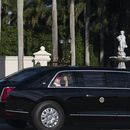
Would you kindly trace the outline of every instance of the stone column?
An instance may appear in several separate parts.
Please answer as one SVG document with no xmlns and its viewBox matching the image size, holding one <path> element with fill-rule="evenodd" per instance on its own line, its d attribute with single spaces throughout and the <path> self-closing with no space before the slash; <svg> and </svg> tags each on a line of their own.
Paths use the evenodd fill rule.
<svg viewBox="0 0 130 130">
<path fill-rule="evenodd" d="M 39 51 L 34 53 L 33 52 L 34 58 L 34 65 L 37 66 L 47 66 L 47 63 L 51 60 L 50 56 L 52 55 L 46 51 L 45 52 L 45 47 L 43 46 L 41 46 Z"/>
</svg>

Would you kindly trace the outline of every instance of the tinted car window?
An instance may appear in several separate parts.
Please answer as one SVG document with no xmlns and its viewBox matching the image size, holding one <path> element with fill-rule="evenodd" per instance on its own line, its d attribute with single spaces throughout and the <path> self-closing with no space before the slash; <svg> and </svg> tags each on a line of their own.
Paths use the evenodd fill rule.
<svg viewBox="0 0 130 130">
<path fill-rule="evenodd" d="M 89 72 L 85 71 L 83 72 L 77 72 L 78 77 L 78 81 L 79 87 L 104 87 L 105 85 L 105 80 L 104 73 L 100 72 Z"/>
<path fill-rule="evenodd" d="M 127 74 L 123 73 L 113 72 L 108 72 L 110 73 L 106 73 L 106 83 L 108 87 L 126 87 L 126 78 Z"/>
<path fill-rule="evenodd" d="M 75 86 L 75 82 L 74 73 L 72 72 L 64 72 L 57 74 L 49 87 L 74 87 Z"/>
</svg>

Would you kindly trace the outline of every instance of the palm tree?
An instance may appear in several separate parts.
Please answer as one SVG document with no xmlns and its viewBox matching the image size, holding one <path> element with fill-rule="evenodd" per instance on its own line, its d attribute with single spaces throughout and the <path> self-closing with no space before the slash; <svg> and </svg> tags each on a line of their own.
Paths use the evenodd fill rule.
<svg viewBox="0 0 130 130">
<path fill-rule="evenodd" d="M 106 7 L 105 3 L 106 5 L 106 0 L 99 0 L 98 5 L 99 3 L 99 7 L 101 10 L 101 12 L 99 16 L 100 28 L 100 64 L 103 68 L 104 64 L 104 38 L 105 28 L 106 28 L 104 24 L 104 19 L 107 20 L 106 16 L 105 12 L 106 14 Z"/>
<path fill-rule="evenodd" d="M 44 22 L 46 20 L 47 22 L 49 15 L 47 18 L 46 16 L 48 10 L 47 9 L 44 1 L 42 0 L 34 0 L 29 2 L 26 0 L 24 4 L 24 20 L 26 21 L 24 21 L 26 25 L 26 27 L 28 26 L 32 29 L 33 29 L 38 26 L 41 21 L 42 20 L 44 19 Z M 46 18 L 45 20 L 44 18 L 46 17 Z"/>
<path fill-rule="evenodd" d="M 57 17 L 57 1 L 56 0 L 52 0 L 52 37 L 53 51 L 53 62 L 57 62 L 58 60 L 58 32 Z"/>
<path fill-rule="evenodd" d="M 24 45 L 23 41 L 24 43 L 23 38 L 23 14 L 24 0 L 17 0 L 17 21 L 18 35 L 18 70 L 24 69 L 23 68 L 24 64 L 23 62 L 24 58 L 23 60 L 24 56 Z"/>
<path fill-rule="evenodd" d="M 76 63 L 74 62 L 76 62 L 75 58 L 76 60 L 75 55 L 75 15 L 74 10 L 75 0 L 71 0 L 70 3 L 70 31 L 71 45 L 71 64 L 73 67 Z"/>
<path fill-rule="evenodd" d="M 90 61 L 89 50 L 89 30 L 90 16 L 90 1 L 92 0 L 87 0 L 86 8 L 85 17 L 85 63 L 88 67 L 90 65 Z"/>
</svg>

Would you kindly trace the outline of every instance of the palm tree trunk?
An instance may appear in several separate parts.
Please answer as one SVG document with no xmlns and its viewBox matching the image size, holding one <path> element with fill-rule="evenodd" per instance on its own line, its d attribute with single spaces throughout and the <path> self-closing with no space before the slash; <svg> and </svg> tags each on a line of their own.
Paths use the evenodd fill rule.
<svg viewBox="0 0 130 130">
<path fill-rule="evenodd" d="M 56 0 L 52 0 L 52 37 L 53 51 L 53 62 L 57 62 L 58 60 L 58 32 L 57 17 L 57 1 Z M 54 63 L 54 65 L 57 65 L 57 63 Z"/>
<path fill-rule="evenodd" d="M 17 22 L 18 36 L 18 70 L 19 70 L 23 69 L 24 65 L 24 45 L 23 41 L 24 43 L 23 36 L 23 12 L 24 0 L 17 0 Z"/>
<path fill-rule="evenodd" d="M 70 3 L 70 31 L 71 45 L 71 65 L 74 66 L 76 65 L 76 61 L 75 52 L 75 18 L 74 7 L 75 3 L 73 2 L 76 0 L 71 0 Z"/>
<path fill-rule="evenodd" d="M 90 60 L 89 47 L 89 30 L 90 16 L 90 0 L 87 0 L 86 8 L 85 15 L 85 64 L 88 66 L 90 66 Z"/>
<path fill-rule="evenodd" d="M 104 67 L 104 32 L 103 25 L 100 26 L 102 26 L 100 32 L 100 66 L 103 67 Z"/>
</svg>

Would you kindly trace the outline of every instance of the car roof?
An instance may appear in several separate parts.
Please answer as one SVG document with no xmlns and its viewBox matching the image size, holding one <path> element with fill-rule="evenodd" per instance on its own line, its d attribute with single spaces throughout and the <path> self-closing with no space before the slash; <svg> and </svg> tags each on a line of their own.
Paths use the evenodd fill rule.
<svg viewBox="0 0 130 130">
<path fill-rule="evenodd" d="M 101 71 L 99 70 L 104 71 L 111 71 L 126 72 L 130 72 L 130 70 L 128 69 L 124 69 L 110 68 L 104 68 L 94 67 L 80 66 L 54 66 L 56 67 L 52 66 L 48 66 L 44 67 L 36 67 L 26 68 L 29 69 L 34 69 L 32 70 L 37 69 L 38 69 L 42 71 L 45 71 L 43 70 L 48 71 L 49 70 L 56 71 L 71 70 L 98 70 Z"/>
</svg>

